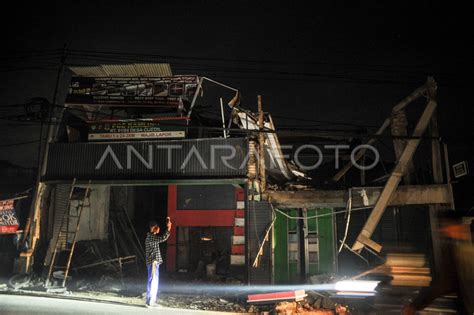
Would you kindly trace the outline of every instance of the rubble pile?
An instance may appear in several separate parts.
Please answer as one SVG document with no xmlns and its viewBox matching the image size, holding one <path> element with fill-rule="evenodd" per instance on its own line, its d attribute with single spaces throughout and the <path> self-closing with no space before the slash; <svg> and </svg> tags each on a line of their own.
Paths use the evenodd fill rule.
<svg viewBox="0 0 474 315">
<path fill-rule="evenodd" d="M 276 314 L 281 314 L 290 315 L 294 314 L 317 315 L 350 315 L 349 308 L 340 304 L 336 303 L 327 297 L 310 291 L 307 297 L 302 301 L 297 302 L 295 301 L 290 301 L 280 302 L 276 304 L 274 309 Z"/>
<path fill-rule="evenodd" d="M 296 302 L 282 302 L 278 303 L 275 307 L 275 313 L 278 314 L 292 315 L 293 314 L 318 315 L 335 315 L 333 314 L 342 315 L 346 315 L 350 314 L 348 310 L 348 307 L 344 306 L 338 304 L 334 305 L 334 309 L 330 309 L 320 308 L 315 305 L 317 304 L 311 304 L 305 301 L 301 302 Z"/>
</svg>

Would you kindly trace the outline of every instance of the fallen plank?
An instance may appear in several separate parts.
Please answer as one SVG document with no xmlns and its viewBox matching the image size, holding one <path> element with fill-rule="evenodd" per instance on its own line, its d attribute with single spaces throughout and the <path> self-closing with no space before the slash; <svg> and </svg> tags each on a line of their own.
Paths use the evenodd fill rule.
<svg viewBox="0 0 474 315">
<path fill-rule="evenodd" d="M 87 268 L 104 264 L 117 261 L 122 261 L 131 259 L 136 257 L 135 255 L 131 255 L 133 256 L 120 257 L 112 259 L 102 261 L 90 264 L 72 268 L 73 270 L 77 270 Z"/>
<path fill-rule="evenodd" d="M 248 295 L 247 303 L 260 303 L 280 301 L 289 300 L 300 301 L 304 299 L 307 295 L 304 289 L 300 290 L 292 291 L 278 292 L 268 293 Z"/>
</svg>

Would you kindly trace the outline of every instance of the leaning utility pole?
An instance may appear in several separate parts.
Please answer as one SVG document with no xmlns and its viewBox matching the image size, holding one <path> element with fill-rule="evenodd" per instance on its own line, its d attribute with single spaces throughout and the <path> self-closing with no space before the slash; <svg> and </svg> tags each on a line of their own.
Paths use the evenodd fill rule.
<svg viewBox="0 0 474 315">
<path fill-rule="evenodd" d="M 261 194 L 266 190 L 266 181 L 265 158 L 265 136 L 263 132 L 264 130 L 264 115 L 262 107 L 262 98 L 259 94 L 257 98 L 258 100 L 258 111 L 259 117 L 258 121 L 259 133 L 259 173 L 261 188 Z"/>
<path fill-rule="evenodd" d="M 434 112 L 437 106 L 436 95 L 436 83 L 433 78 L 428 77 L 426 84 L 416 90 L 393 108 L 393 112 L 400 111 L 417 98 L 425 94 L 428 101 L 424 110 L 412 134 L 412 138 L 407 141 L 405 146 L 397 159 L 397 163 L 391 174 L 372 211 L 365 224 L 352 247 L 352 250 L 360 252 L 366 246 L 367 246 L 380 253 L 382 246 L 370 239 L 385 210 L 388 205 L 402 178 L 408 172 L 408 167 L 419 144 L 422 136 L 431 120 Z"/>
<path fill-rule="evenodd" d="M 25 272 L 29 272 L 30 263 L 36 247 L 36 243 L 40 236 L 40 229 L 41 207 L 44 200 L 44 196 L 47 195 L 46 190 L 46 185 L 40 181 L 46 170 L 48 150 L 49 150 L 49 143 L 53 141 L 55 135 L 54 131 L 55 129 L 53 125 L 57 123 L 54 116 L 54 112 L 56 105 L 61 77 L 63 73 L 66 56 L 66 45 L 64 45 L 62 53 L 61 60 L 56 78 L 55 86 L 53 94 L 52 101 L 49 105 L 47 122 L 47 137 L 43 146 L 40 146 L 40 159 L 39 159 L 37 175 L 32 204 L 25 227 L 22 243 L 24 245 L 27 239 L 30 239 L 29 246 L 25 252 L 20 253 L 20 257 L 24 257 L 26 259 L 25 266 Z"/>
</svg>

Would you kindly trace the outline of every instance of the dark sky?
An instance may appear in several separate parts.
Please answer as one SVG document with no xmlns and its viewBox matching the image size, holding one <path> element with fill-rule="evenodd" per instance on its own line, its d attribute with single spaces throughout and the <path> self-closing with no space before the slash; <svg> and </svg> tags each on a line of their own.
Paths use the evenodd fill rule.
<svg viewBox="0 0 474 315">
<path fill-rule="evenodd" d="M 303 2 L 270 2 L 266 5 L 235 1 L 194 1 L 190 4 L 174 1 L 61 1 L 53 2 L 14 3 L 13 8 L 3 12 L 10 17 L 2 21 L 3 50 L 0 54 L 0 68 L 3 75 L 0 84 L 1 106 L 25 102 L 32 97 L 45 97 L 51 100 L 59 56 L 43 54 L 46 49 L 60 49 L 66 42 L 68 50 L 76 50 L 66 60 L 67 64 L 114 63 L 119 57 L 97 60 L 86 54 L 84 50 L 153 55 L 145 57 L 122 55 L 124 61 L 170 62 L 174 73 L 194 73 L 213 77 L 241 89 L 245 108 L 255 108 L 256 94 L 263 94 L 265 110 L 275 114 L 331 122 L 348 122 L 358 125 L 379 125 L 390 112 L 392 106 L 426 80 L 427 75 L 433 75 L 439 84 L 439 114 L 442 133 L 458 148 L 472 144 L 472 99 L 473 41 L 472 4 L 466 1 L 456 3 L 439 1 L 411 1 L 405 4 L 398 1 L 387 4 L 383 1 L 335 1 L 317 2 L 316 6 L 308 6 Z M 0 126 L 0 158 L 24 166 L 35 166 L 37 145 L 4 146 L 21 142 L 33 141 L 39 137 L 37 125 L 21 125 L 3 120 Z M 419 113 L 423 104 L 416 104 L 412 114 Z M 289 123 L 277 118 L 279 125 Z M 8 113 L 1 110 L 0 118 Z M 68 83 L 62 80 L 63 89 Z"/>
</svg>

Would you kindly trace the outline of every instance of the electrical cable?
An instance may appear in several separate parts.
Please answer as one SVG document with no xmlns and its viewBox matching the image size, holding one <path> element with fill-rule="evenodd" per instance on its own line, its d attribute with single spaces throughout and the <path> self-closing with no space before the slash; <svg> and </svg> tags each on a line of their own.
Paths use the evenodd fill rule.
<svg viewBox="0 0 474 315">
<path fill-rule="evenodd" d="M 32 140 L 34 141 L 21 142 L 9 144 L 0 144 L 0 147 L 9 147 L 23 145 L 27 144 L 36 143 L 40 141 L 38 140 Z"/>
<path fill-rule="evenodd" d="M 245 73 L 264 73 L 286 75 L 314 76 L 319 77 L 329 78 L 350 79 L 349 77 L 342 75 L 297 72 L 280 71 L 261 69 L 237 68 L 226 68 L 221 66 L 216 70 L 228 73 L 230 72 Z M 133 59 L 129 57 L 124 57 L 124 55 L 119 55 L 115 54 L 111 57 L 103 54 L 96 55 L 88 53 L 78 53 L 75 51 L 70 52 L 71 59 L 85 58 L 89 60 L 102 60 L 127 61 L 144 61 L 140 59 Z M 198 67 L 204 67 L 206 71 L 212 71 L 216 69 L 214 65 L 214 68 L 208 64 L 195 64 L 191 66 Z M 382 82 L 383 80 L 378 79 L 374 78 L 351 78 L 353 79 L 372 82 L 373 80 Z M 390 80 L 385 79 L 384 83 L 405 83 L 405 82 Z M 190 65 L 188 64 L 172 63 L 175 65 Z M 144 56 L 142 55 L 132 55 L 128 54 L 128 56 Z M 192 70 L 196 70 L 196 68 L 191 68 Z M 184 69 L 191 69 L 189 68 L 181 68 Z M 174 65 L 173 68 L 177 68 Z"/>
<path fill-rule="evenodd" d="M 299 220 L 309 219 L 318 218 L 326 216 L 338 214 L 347 212 L 347 210 L 336 211 L 334 212 L 323 214 L 306 217 L 292 216 L 291 216 L 276 208 L 275 211 L 279 212 L 281 214 L 290 219 Z M 354 208 L 350 210 L 352 211 L 356 211 L 370 209 L 374 207 L 361 207 L 359 208 Z"/>
<path fill-rule="evenodd" d="M 331 73 L 319 73 L 287 71 L 277 71 L 269 69 L 239 68 L 231 68 L 227 66 L 220 65 L 216 66 L 210 66 L 208 61 L 221 62 L 229 62 L 279 65 L 292 64 L 311 65 L 343 66 L 347 73 L 347 66 L 358 67 L 366 67 L 361 71 L 372 71 L 393 72 L 397 74 L 405 72 L 405 74 L 420 74 L 420 72 L 408 72 L 399 69 L 404 67 L 404 65 L 373 65 L 321 62 L 299 62 L 280 60 L 255 60 L 247 59 L 215 58 L 150 54 L 86 50 L 66 50 L 69 59 L 110 60 L 119 61 L 123 62 L 128 61 L 147 61 L 142 58 L 148 58 L 150 62 L 156 62 L 157 58 L 176 60 L 195 60 L 206 62 L 205 64 L 180 64 L 186 66 L 203 67 L 203 70 L 208 72 L 215 70 L 227 73 L 231 72 L 242 73 L 265 73 L 272 74 L 272 77 L 257 79 L 270 80 L 280 79 L 273 75 L 293 76 L 283 80 L 295 80 L 294 76 L 304 76 L 306 81 L 310 77 L 315 77 L 327 79 L 337 79 L 356 83 L 379 84 L 397 84 L 408 85 L 417 78 L 397 80 L 391 79 L 370 78 L 344 74 L 333 74 L 333 69 Z M 36 53 L 58 55 L 64 50 L 40 50 Z M 457 74 L 441 73 L 436 73 L 429 71 L 430 74 L 457 77 Z M 25 70 L 34 70 L 35 68 L 18 68 L 6 70 L 8 71 Z M 19 54 L 34 53 L 35 51 L 17 52 Z M 238 79 L 250 79 L 255 78 L 254 74 L 251 78 L 245 77 Z M 51 70 L 53 69 L 36 68 L 38 70 Z M 458 83 L 452 87 L 459 87 Z M 410 68 L 416 66 L 406 66 Z M 393 71 L 394 67 L 398 69 Z"/>
<path fill-rule="evenodd" d="M 347 214 L 348 214 L 347 217 L 345 228 L 344 236 L 342 240 L 341 244 L 339 248 L 338 253 L 340 253 L 345 244 L 347 238 L 349 225 L 350 224 L 352 205 L 352 188 L 349 188 L 348 193 L 349 194 L 348 199 L 346 206 Z"/>
<path fill-rule="evenodd" d="M 349 250 L 349 251 L 357 256 L 362 259 L 362 260 L 366 262 L 367 266 L 369 266 L 370 265 L 368 260 L 360 254 L 355 251 L 350 247 L 346 244 L 344 244 L 344 247 Z"/>
<path fill-rule="evenodd" d="M 123 56 L 147 58 L 152 58 L 154 59 L 159 58 L 166 59 L 189 60 L 194 60 L 206 62 L 212 61 L 238 63 L 247 63 L 276 65 L 302 65 L 300 66 L 317 65 L 351 67 L 364 67 L 368 68 L 372 67 L 375 69 L 385 68 L 386 70 L 391 69 L 407 68 L 411 69 L 415 67 L 428 67 L 428 64 L 422 65 L 409 65 L 377 64 L 338 63 L 322 61 L 298 61 L 258 59 L 249 59 L 227 58 L 205 57 L 185 56 L 181 55 L 153 54 L 133 53 L 127 52 L 111 51 L 89 50 L 84 50 L 73 49 L 67 51 L 69 52 L 79 54 L 84 54 L 104 56 Z"/>
</svg>

